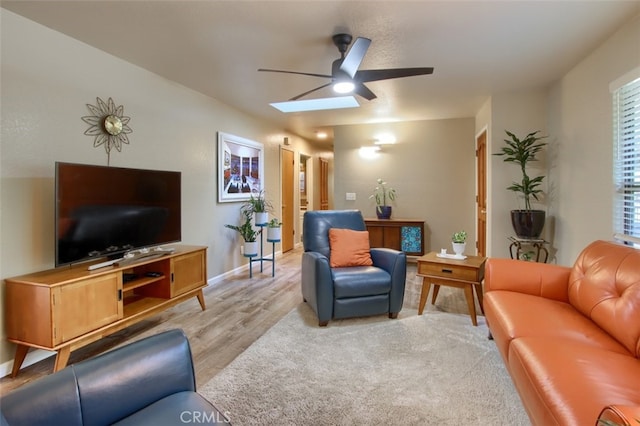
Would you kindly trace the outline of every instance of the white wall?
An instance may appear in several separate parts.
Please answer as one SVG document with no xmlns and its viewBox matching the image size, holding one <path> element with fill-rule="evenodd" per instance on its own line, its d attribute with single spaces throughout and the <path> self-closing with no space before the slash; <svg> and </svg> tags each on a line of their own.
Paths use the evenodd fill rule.
<svg viewBox="0 0 640 426">
<path fill-rule="evenodd" d="M 558 247 L 558 262 L 564 264 L 572 264 L 580 251 L 590 242 L 596 239 L 610 240 L 613 233 L 612 207 L 613 203 L 613 189 L 612 98 L 608 87 L 611 82 L 640 65 L 640 17 L 636 17 L 577 65 L 551 88 L 548 110 L 549 116 L 549 132 L 558 143 L 553 155 L 557 157 L 550 171 L 554 184 L 549 212 L 557 218 L 555 226 L 555 240 Z"/>
<path fill-rule="evenodd" d="M 96 104 L 96 96 L 106 101 L 111 96 L 131 119 L 131 144 L 123 146 L 122 153 L 112 149 L 110 165 L 115 166 L 182 171 L 182 237 L 185 244 L 208 245 L 208 277 L 214 277 L 245 264 L 247 260 L 240 255 L 238 235 L 223 227 L 223 223 L 237 223 L 239 203 L 217 203 L 217 131 L 228 132 L 263 143 L 265 150 L 266 195 L 273 201 L 276 213 L 280 211 L 280 189 L 279 150 L 285 136 L 289 136 L 294 150 L 299 144 L 307 153 L 318 154 L 314 147 L 270 124 L 250 117 L 219 102 L 10 12 L 0 8 L 2 48 L 1 75 L 2 98 L 0 168 L 0 233 L 1 239 L 0 276 L 4 278 L 54 267 L 54 162 L 60 161 L 107 165 L 107 157 L 103 148 L 93 148 L 93 138 L 83 134 L 88 127 L 80 118 L 91 114 L 85 104 Z M 13 345 L 1 344 L 0 364 L 13 358 Z M 4 326 L 0 323 L 3 333 L 0 340 L 5 341 Z"/>
<path fill-rule="evenodd" d="M 377 178 L 383 178 L 389 185 L 397 190 L 397 198 L 393 205 L 393 218 L 419 219 L 425 221 L 425 251 L 446 249 L 451 252 L 451 234 L 462 229 L 468 231 L 468 252 L 474 253 L 475 231 L 475 155 L 474 118 L 462 119 L 415 121 L 399 123 L 341 126 L 335 127 L 335 205 L 337 209 L 351 208 L 360 209 L 365 217 L 375 217 L 375 204 L 369 197 L 376 185 Z M 384 147 L 379 156 L 373 159 L 362 159 L 359 154 L 359 147 L 370 144 L 376 134 L 383 131 L 393 133 L 397 139 L 396 145 Z M 356 192 L 356 201 L 345 201 L 346 192 Z"/>
</svg>

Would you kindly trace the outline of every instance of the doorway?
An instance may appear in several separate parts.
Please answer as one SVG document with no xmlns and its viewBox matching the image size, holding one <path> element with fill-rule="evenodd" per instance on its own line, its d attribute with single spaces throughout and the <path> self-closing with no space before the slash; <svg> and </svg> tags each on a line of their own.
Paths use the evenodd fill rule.
<svg viewBox="0 0 640 426">
<path fill-rule="evenodd" d="M 295 206 L 294 197 L 294 152 L 287 149 L 281 148 L 282 170 L 282 186 L 281 190 L 282 198 L 282 207 L 281 218 L 282 224 L 281 247 L 283 253 L 292 250 L 294 246 L 294 210 Z"/>
<path fill-rule="evenodd" d="M 320 210 L 329 210 L 329 163 L 327 159 L 321 157 L 319 158 L 320 174 Z"/>
<path fill-rule="evenodd" d="M 487 130 L 485 129 L 476 137 L 477 185 L 476 199 L 477 205 L 477 238 L 476 247 L 478 256 L 486 256 L 487 213 L 487 196 L 486 192 L 487 182 L 486 170 L 487 154 Z"/>
<path fill-rule="evenodd" d="M 299 156 L 299 218 L 300 222 L 299 224 L 300 234 L 302 234 L 304 214 L 307 210 L 313 210 L 313 182 L 312 157 L 301 153 Z"/>
</svg>

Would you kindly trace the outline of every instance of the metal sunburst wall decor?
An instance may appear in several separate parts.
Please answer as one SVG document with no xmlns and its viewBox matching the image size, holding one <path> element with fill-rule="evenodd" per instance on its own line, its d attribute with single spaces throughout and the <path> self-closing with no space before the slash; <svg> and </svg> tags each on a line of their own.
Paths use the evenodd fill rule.
<svg viewBox="0 0 640 426">
<path fill-rule="evenodd" d="M 94 147 L 104 146 L 108 159 L 107 163 L 109 166 L 111 149 L 114 147 L 120 152 L 123 144 L 129 144 L 128 134 L 132 133 L 132 129 L 129 126 L 130 117 L 124 115 L 124 105 L 116 107 L 114 101 L 110 97 L 106 103 L 98 97 L 96 99 L 97 105 L 86 104 L 93 115 L 85 116 L 81 119 L 90 126 L 83 134 L 90 136 L 95 136 L 94 143 Z"/>
</svg>

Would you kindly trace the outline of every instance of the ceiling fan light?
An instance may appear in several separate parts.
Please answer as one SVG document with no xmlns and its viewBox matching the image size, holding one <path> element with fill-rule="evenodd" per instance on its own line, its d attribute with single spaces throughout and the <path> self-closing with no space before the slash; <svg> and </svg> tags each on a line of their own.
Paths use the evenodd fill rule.
<svg viewBox="0 0 640 426">
<path fill-rule="evenodd" d="M 355 88 L 355 86 L 353 82 L 349 81 L 338 81 L 340 82 L 336 82 L 333 86 L 333 90 L 337 93 L 343 94 L 348 93 L 352 93 Z"/>
</svg>

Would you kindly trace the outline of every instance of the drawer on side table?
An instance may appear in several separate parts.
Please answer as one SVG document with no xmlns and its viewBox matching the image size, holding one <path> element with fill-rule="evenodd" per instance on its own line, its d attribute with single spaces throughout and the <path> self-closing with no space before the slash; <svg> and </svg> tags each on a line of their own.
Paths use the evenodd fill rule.
<svg viewBox="0 0 640 426">
<path fill-rule="evenodd" d="M 470 281 L 478 282 L 478 274 L 479 270 L 475 268 L 466 267 L 463 265 L 443 264 L 435 263 L 420 262 L 418 268 L 418 275 L 426 275 Z"/>
</svg>

